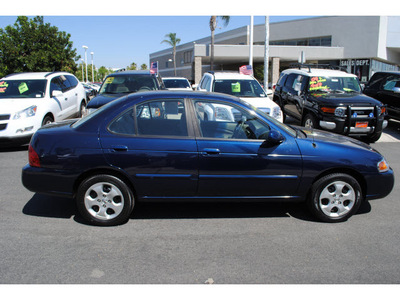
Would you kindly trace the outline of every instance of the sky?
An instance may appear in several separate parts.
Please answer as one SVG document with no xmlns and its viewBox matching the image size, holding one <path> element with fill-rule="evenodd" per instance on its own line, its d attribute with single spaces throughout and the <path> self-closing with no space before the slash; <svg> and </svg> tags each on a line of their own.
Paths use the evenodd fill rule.
<svg viewBox="0 0 400 300">
<path fill-rule="evenodd" d="M 195 2 L 174 0 L 164 1 L 159 0 L 145 1 L 133 0 L 129 1 L 125 0 L 98 2 L 70 0 L 67 6 L 66 2 L 56 2 L 48 0 L 39 0 L 30 2 L 24 1 L 9 5 L 0 12 L 0 28 L 14 24 L 18 15 L 24 15 L 31 17 L 38 15 L 44 16 L 44 21 L 71 35 L 70 39 L 81 58 L 85 59 L 85 52 L 82 46 L 87 46 L 87 60 L 90 65 L 92 61 L 91 51 L 93 53 L 94 65 L 98 68 L 102 66 L 109 68 L 121 68 L 129 66 L 133 61 L 139 67 L 143 64 L 149 65 L 149 54 L 155 52 L 169 48 L 168 44 L 162 42 L 168 33 L 176 33 L 182 44 L 210 36 L 209 21 L 211 15 L 230 15 L 230 20 L 228 26 L 223 26 L 222 21 L 216 30 L 216 34 L 245 26 L 250 25 L 250 15 L 254 15 L 254 25 L 265 24 L 265 15 L 270 15 L 270 23 L 326 15 L 325 10 L 311 8 L 318 2 L 312 1 L 307 2 L 302 1 L 299 8 L 299 1 L 286 0 L 284 8 L 269 1 L 247 0 L 243 3 L 231 1 L 213 0 L 202 0 Z M 340 10 L 330 9 L 329 14 L 345 14 L 348 10 Z M 337 0 L 338 7 L 343 3 L 349 8 L 348 1 Z M 376 11 L 363 11 L 367 14 L 376 14 Z M 353 10 L 353 14 L 359 14 L 361 10 Z"/>
</svg>

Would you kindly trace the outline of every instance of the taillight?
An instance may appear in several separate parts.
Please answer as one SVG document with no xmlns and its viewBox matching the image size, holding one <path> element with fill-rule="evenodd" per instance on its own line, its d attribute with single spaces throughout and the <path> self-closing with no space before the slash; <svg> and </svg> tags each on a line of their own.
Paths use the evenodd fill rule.
<svg viewBox="0 0 400 300">
<path fill-rule="evenodd" d="M 38 155 L 32 146 L 29 144 L 28 152 L 29 156 L 29 165 L 33 167 L 40 167 L 40 160 Z"/>
</svg>

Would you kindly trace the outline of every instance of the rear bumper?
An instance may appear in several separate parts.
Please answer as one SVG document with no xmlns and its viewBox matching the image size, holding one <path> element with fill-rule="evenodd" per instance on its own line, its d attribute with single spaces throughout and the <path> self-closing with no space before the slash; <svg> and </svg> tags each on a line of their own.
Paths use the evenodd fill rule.
<svg viewBox="0 0 400 300">
<path fill-rule="evenodd" d="M 63 170 L 57 170 L 47 169 L 32 167 L 28 164 L 23 167 L 22 171 L 21 180 L 25 188 L 32 192 L 43 194 L 46 194 L 64 197 L 74 197 L 74 183 L 77 178 L 77 174 L 73 174 L 66 172 Z"/>
</svg>

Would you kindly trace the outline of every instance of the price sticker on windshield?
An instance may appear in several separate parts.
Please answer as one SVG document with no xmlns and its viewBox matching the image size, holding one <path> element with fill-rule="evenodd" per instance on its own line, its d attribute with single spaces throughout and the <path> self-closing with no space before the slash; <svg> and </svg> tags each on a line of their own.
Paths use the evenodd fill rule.
<svg viewBox="0 0 400 300">
<path fill-rule="evenodd" d="M 111 84 L 113 82 L 114 78 L 115 77 L 108 77 L 105 82 L 107 84 Z"/>
<path fill-rule="evenodd" d="M 239 82 L 235 83 L 233 83 L 231 84 L 231 88 L 233 93 L 240 93 L 241 89 L 241 86 Z"/>
<path fill-rule="evenodd" d="M 4 93 L 6 90 L 8 86 L 8 83 L 4 81 L 1 81 L 0 84 L 0 93 Z"/>
<path fill-rule="evenodd" d="M 20 94 L 22 94 L 27 91 L 29 90 L 29 89 L 26 83 L 25 82 L 21 83 L 18 87 L 18 91 L 19 89 Z"/>
</svg>

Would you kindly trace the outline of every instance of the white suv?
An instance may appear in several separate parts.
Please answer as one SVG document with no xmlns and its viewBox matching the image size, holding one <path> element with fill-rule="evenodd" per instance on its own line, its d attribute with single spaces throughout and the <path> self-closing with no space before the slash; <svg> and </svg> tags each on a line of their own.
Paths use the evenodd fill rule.
<svg viewBox="0 0 400 300">
<path fill-rule="evenodd" d="M 283 123 L 283 115 L 279 106 L 270 99 L 256 79 L 253 76 L 241 74 L 237 72 L 231 71 L 229 72 L 208 72 L 204 74 L 196 90 L 202 91 L 217 92 L 236 96 L 261 110 L 261 111 Z"/>
<path fill-rule="evenodd" d="M 34 132 L 42 126 L 49 123 L 63 120 L 72 117 L 81 117 L 86 108 L 86 93 L 81 83 L 72 74 L 64 72 L 34 72 L 32 73 L 18 73 L 8 75 L 0 79 L 0 145 L 6 145 L 23 144 L 29 142 L 30 138 Z"/>
</svg>

